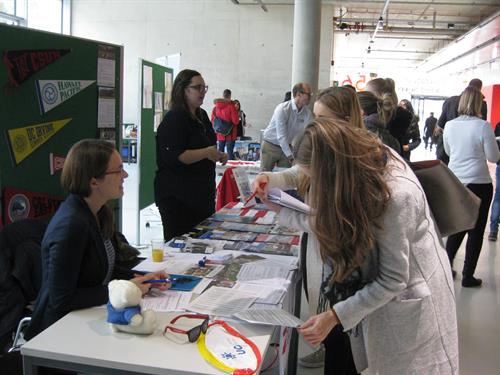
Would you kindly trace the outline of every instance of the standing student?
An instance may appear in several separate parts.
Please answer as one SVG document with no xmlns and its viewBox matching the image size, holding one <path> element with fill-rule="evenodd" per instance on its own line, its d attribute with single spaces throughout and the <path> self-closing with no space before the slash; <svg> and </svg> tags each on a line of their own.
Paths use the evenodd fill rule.
<svg viewBox="0 0 500 375">
<path fill-rule="evenodd" d="M 407 110 L 412 115 L 410 124 L 407 130 L 403 139 L 402 150 L 402 155 L 405 159 L 409 161 L 411 152 L 413 150 L 419 146 L 421 142 L 421 139 L 419 125 L 419 116 L 416 114 L 410 101 L 404 99 L 400 101 L 399 106 Z"/>
<path fill-rule="evenodd" d="M 211 120 L 213 125 L 216 117 L 232 124 L 231 131 L 227 134 L 216 133 L 217 138 L 218 150 L 223 153 L 227 147 L 228 160 L 234 160 L 234 147 L 238 132 L 239 114 L 231 98 L 231 90 L 225 89 L 223 92 L 223 97 L 214 100 L 214 107 L 212 111 Z"/>
<path fill-rule="evenodd" d="M 247 126 L 246 119 L 246 115 L 241 108 L 241 105 L 238 99 L 233 101 L 236 111 L 238 114 L 239 121 L 237 127 L 237 138 L 241 140 L 244 138 L 245 134 L 245 129 Z"/>
<path fill-rule="evenodd" d="M 430 116 L 426 119 L 424 129 L 424 136 L 425 150 L 429 146 L 430 151 L 432 151 L 432 147 L 434 142 L 434 131 L 436 127 L 437 121 L 437 120 L 434 116 L 434 112 L 430 112 Z"/>
<path fill-rule="evenodd" d="M 323 264 L 321 292 L 328 309 L 311 317 L 298 330 L 309 344 L 317 346 L 322 342 L 326 345 L 325 374 L 331 374 L 332 362 L 329 349 L 335 342 L 331 336 L 336 328 L 349 333 L 357 372 L 367 369 L 369 374 L 458 374 L 458 344 L 453 283 L 445 251 L 442 246 L 423 190 L 416 177 L 404 161 L 366 130 L 348 126 L 343 121 L 319 118 L 307 126 L 304 133 L 295 144 L 294 153 L 300 179 L 308 181 L 310 185 L 308 202 L 311 207 L 311 214 L 307 215 L 272 203 L 267 200 L 267 189 L 277 185 L 273 178 L 258 177 L 254 183 L 254 188 L 265 203 L 278 214 L 279 223 L 308 232 L 321 257 Z M 267 185 L 262 188 L 260 183 L 265 181 Z"/>
<path fill-rule="evenodd" d="M 219 161 L 225 164 L 228 155 L 216 149 L 216 137 L 207 113 L 201 108 L 208 88 L 201 74 L 193 70 L 185 69 L 178 73 L 173 85 L 170 108 L 158 128 L 156 138 L 156 158 L 157 168 L 154 185 L 155 193 L 155 202 L 159 209 L 162 221 L 165 241 L 188 232 L 197 224 L 215 212 L 215 163 Z"/>
<path fill-rule="evenodd" d="M 488 239 L 491 241 L 496 241 L 498 234 L 498 227 L 500 220 L 500 161 L 498 161 L 496 168 L 496 183 L 494 196 L 491 210 L 490 223 L 490 231 Z M 500 122 L 498 122 L 495 127 L 495 136 L 500 138 Z M 500 143 L 497 139 L 497 144 L 500 150 Z"/>
<path fill-rule="evenodd" d="M 164 272 L 135 277 L 133 272 L 117 265 L 115 250 L 110 239 L 114 231 L 113 212 L 105 203 L 123 197 L 123 181 L 128 175 L 124 169 L 120 155 L 111 143 L 104 140 L 88 139 L 76 143 L 68 153 L 61 176 L 62 187 L 70 193 L 60 206 L 48 226 L 41 243 L 42 269 L 42 284 L 30 324 L 24 337 L 30 339 L 71 311 L 105 304 L 108 300 L 108 282 L 114 278 L 131 279 L 145 294 L 149 289 L 151 284 L 142 284 L 146 280 L 166 276 Z"/>
<path fill-rule="evenodd" d="M 493 193 L 493 187 L 486 160 L 495 163 L 500 159 L 500 155 L 493 131 L 489 123 L 481 118 L 482 94 L 476 87 L 468 86 L 461 95 L 458 106 L 458 117 L 446 123 L 443 134 L 443 143 L 444 149 L 449 157 L 449 168 L 469 190 L 481 199 L 478 217 L 474 229 L 454 234 L 448 237 L 446 248 L 452 266 L 456 254 L 466 234 L 468 235 L 465 252 L 465 258 L 462 273 L 462 287 L 480 287 L 483 280 L 474 277 L 475 269 L 480 255 L 487 218 Z"/>
<path fill-rule="evenodd" d="M 293 98 L 278 105 L 275 109 L 269 124 L 264 131 L 261 149 L 261 171 L 272 171 L 275 165 L 279 167 L 287 168 L 291 166 L 293 162 L 291 146 L 293 139 L 303 130 L 305 126 L 312 118 L 312 114 L 308 106 L 312 95 L 311 88 L 308 83 L 299 83 L 293 86 L 292 92 Z"/>
</svg>

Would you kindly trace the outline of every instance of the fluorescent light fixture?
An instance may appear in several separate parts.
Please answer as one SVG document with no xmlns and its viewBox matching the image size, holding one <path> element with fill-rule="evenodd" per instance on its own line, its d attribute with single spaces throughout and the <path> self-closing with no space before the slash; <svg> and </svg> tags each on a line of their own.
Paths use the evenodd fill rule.
<svg viewBox="0 0 500 375">
<path fill-rule="evenodd" d="M 238 0 L 231 0 L 232 2 L 233 3 L 237 5 L 239 5 L 240 4 Z"/>
</svg>

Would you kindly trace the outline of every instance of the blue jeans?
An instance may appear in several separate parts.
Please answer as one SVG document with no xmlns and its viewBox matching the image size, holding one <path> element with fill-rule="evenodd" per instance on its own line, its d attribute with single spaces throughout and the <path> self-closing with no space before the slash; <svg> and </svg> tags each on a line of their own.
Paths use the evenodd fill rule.
<svg viewBox="0 0 500 375">
<path fill-rule="evenodd" d="M 491 210 L 490 223 L 490 233 L 498 233 L 498 228 L 500 216 L 500 165 L 496 165 L 496 182 L 495 193 Z"/>
<path fill-rule="evenodd" d="M 224 152 L 225 148 L 227 147 L 228 159 L 230 160 L 234 160 L 234 152 L 233 152 L 235 145 L 235 140 L 231 141 L 227 140 L 229 141 L 218 141 L 218 150 L 222 152 Z"/>
</svg>

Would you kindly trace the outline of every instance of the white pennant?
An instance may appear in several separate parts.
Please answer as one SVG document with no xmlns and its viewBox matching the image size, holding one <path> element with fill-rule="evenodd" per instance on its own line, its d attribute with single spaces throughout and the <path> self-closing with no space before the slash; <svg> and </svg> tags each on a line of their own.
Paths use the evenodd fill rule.
<svg viewBox="0 0 500 375">
<path fill-rule="evenodd" d="M 80 92 L 96 81 L 92 80 L 37 80 L 36 83 L 40 107 L 42 114 L 44 114 Z"/>
</svg>

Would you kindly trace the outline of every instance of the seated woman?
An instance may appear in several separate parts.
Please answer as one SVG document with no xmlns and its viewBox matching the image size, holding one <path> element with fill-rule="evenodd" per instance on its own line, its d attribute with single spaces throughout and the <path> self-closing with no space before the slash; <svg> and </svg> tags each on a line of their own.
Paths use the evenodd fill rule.
<svg viewBox="0 0 500 375">
<path fill-rule="evenodd" d="M 448 260 L 435 227 L 425 194 L 417 178 L 403 160 L 366 130 L 348 126 L 342 120 L 319 118 L 306 127 L 305 131 L 295 144 L 294 157 L 300 171 L 299 178 L 310 185 L 308 202 L 312 213 L 308 215 L 268 202 L 267 189 L 285 182 L 275 180 L 273 172 L 257 176 L 253 187 L 269 207 L 278 213 L 278 220 L 281 225 L 292 227 L 308 232 L 316 249 L 308 247 L 307 252 L 318 251 L 323 263 L 321 297 L 328 306 L 327 310 L 312 316 L 299 328 L 299 332 L 310 345 L 326 344 L 325 374 L 331 374 L 327 370 L 336 327 L 349 333 L 354 361 L 358 373 L 366 369 L 372 374 L 458 374 L 458 341 L 453 282 Z"/>
<path fill-rule="evenodd" d="M 50 222 L 42 241 L 42 284 L 30 325 L 25 335 L 25 339 L 30 339 L 71 311 L 105 304 L 108 300 L 108 282 L 113 279 L 131 279 L 145 294 L 152 284 L 142 284 L 146 280 L 168 276 L 161 272 L 137 277 L 132 271 L 115 266 L 115 251 L 110 240 L 114 227 L 112 211 L 105 204 L 110 200 L 121 198 L 123 194 L 123 181 L 128 175 L 124 169 L 120 155 L 115 149 L 112 143 L 102 140 L 89 139 L 80 141 L 73 146 L 68 153 L 61 176 L 62 187 L 70 193 Z M 168 285 L 153 284 L 161 289 L 166 289 Z"/>
</svg>

